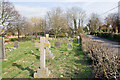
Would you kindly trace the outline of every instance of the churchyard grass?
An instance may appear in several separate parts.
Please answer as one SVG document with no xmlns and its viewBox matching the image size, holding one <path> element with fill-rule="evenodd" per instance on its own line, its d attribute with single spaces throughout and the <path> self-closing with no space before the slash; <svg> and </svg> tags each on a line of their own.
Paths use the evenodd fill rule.
<svg viewBox="0 0 120 80">
<path fill-rule="evenodd" d="M 50 60 L 46 60 L 46 65 L 49 69 L 51 72 L 50 77 L 55 77 L 53 78 L 60 77 L 66 77 L 79 78 L 77 77 L 84 78 L 90 78 L 92 74 L 91 75 L 91 70 L 90 66 L 88 62 L 88 57 L 87 59 L 83 52 L 81 48 L 81 44 L 77 44 L 77 42 L 75 41 L 73 41 L 73 50 L 69 51 L 67 49 L 67 42 L 70 42 L 65 40 L 60 40 L 61 44 L 61 47 L 55 47 L 54 44 L 55 40 L 50 41 L 51 45 L 50 49 L 53 54 L 55 57 L 55 58 Z M 7 51 L 6 54 L 6 56 L 7 60 L 2 62 L 2 77 L 5 78 L 32 78 L 34 73 L 38 68 L 40 65 L 40 53 L 38 49 L 36 48 L 35 47 L 35 43 L 33 43 L 30 41 L 27 41 L 23 42 L 19 42 L 19 48 L 11 51 Z M 9 44 L 5 45 L 5 47 L 14 47 L 14 43 Z M 39 40 L 36 40 L 36 42 L 39 42 Z"/>
</svg>

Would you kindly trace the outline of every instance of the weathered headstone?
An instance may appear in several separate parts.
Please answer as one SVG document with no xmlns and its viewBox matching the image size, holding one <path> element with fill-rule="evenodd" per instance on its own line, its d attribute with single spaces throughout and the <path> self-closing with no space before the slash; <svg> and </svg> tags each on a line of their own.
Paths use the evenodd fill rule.
<svg viewBox="0 0 120 80">
<path fill-rule="evenodd" d="M 46 39 L 49 40 L 49 34 L 46 34 Z"/>
<path fill-rule="evenodd" d="M 50 50 L 49 52 L 46 56 L 46 59 L 54 59 L 53 52 L 52 54 Z"/>
<path fill-rule="evenodd" d="M 46 48 L 46 59 L 48 60 L 49 59 L 53 59 L 54 55 L 53 57 L 53 53 L 51 53 L 51 51 L 49 49 L 51 46 L 48 40 L 49 40 L 49 34 L 46 34 L 46 40 L 45 44 Z"/>
<path fill-rule="evenodd" d="M 62 45 L 60 44 L 62 43 L 58 42 L 53 43 L 55 44 L 55 47 L 60 47 Z"/>
<path fill-rule="evenodd" d="M 40 43 L 35 43 L 35 48 L 39 48 L 40 47 Z"/>
<path fill-rule="evenodd" d="M 35 41 L 33 38 L 32 40 L 33 44 Z"/>
<path fill-rule="evenodd" d="M 65 36 L 68 37 L 68 33 L 65 33 Z"/>
<path fill-rule="evenodd" d="M 19 42 L 14 42 L 14 46 L 15 48 L 19 48 Z"/>
<path fill-rule="evenodd" d="M 73 41 L 73 37 L 70 37 L 70 41 Z"/>
<path fill-rule="evenodd" d="M 78 43 L 80 43 L 80 36 L 77 36 Z"/>
<path fill-rule="evenodd" d="M 67 45 L 67 49 L 70 50 L 74 49 L 73 48 L 72 43 L 68 43 Z"/>
<path fill-rule="evenodd" d="M 46 66 L 45 65 L 46 56 L 45 53 L 45 47 L 46 49 L 45 44 L 45 37 L 41 37 L 40 40 L 41 43 L 40 44 L 41 48 L 40 46 L 40 70 L 39 68 L 35 74 L 34 72 L 34 78 L 47 78 L 49 76 L 50 72 Z"/>
<path fill-rule="evenodd" d="M 1 53 L 0 59 L 5 59 L 6 55 L 5 57 L 5 49 L 4 42 L 4 38 L 2 37 L 0 37 L 0 55 Z"/>
<path fill-rule="evenodd" d="M 0 60 L 2 60 L 2 37 L 0 37 Z"/>
</svg>

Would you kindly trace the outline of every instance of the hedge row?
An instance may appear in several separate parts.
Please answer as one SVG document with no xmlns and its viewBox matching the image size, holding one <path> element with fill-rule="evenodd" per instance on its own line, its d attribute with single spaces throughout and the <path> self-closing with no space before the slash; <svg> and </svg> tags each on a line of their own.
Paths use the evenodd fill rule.
<svg viewBox="0 0 120 80">
<path fill-rule="evenodd" d="M 93 35 L 103 38 L 115 41 L 120 42 L 120 34 L 108 33 L 100 33 L 96 32 L 98 33 L 91 33 L 89 34 Z"/>
<path fill-rule="evenodd" d="M 22 37 L 18 38 L 11 38 L 10 41 L 28 41 L 32 39 L 31 37 Z"/>
<path fill-rule="evenodd" d="M 86 53 L 88 53 L 89 57 L 92 59 L 93 63 L 92 65 L 93 69 L 93 74 L 95 74 L 95 78 L 100 78 L 102 80 L 112 80 L 110 79 L 116 80 L 120 80 L 120 59 L 118 55 L 119 55 L 118 50 L 113 48 L 109 48 L 104 46 L 105 44 L 104 45 L 98 42 L 93 40 L 86 35 L 85 34 L 81 34 L 82 44 L 82 50 Z M 110 46 L 112 46 L 111 44 Z"/>
</svg>

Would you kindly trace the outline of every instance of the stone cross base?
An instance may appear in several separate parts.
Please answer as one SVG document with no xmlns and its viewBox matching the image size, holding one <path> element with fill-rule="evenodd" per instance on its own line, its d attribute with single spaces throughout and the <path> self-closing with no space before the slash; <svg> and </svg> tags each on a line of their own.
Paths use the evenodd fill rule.
<svg viewBox="0 0 120 80">
<path fill-rule="evenodd" d="M 48 78 L 50 73 L 51 72 L 47 69 L 49 68 L 44 68 L 46 69 L 38 69 L 37 72 L 34 73 L 34 78 Z"/>
</svg>

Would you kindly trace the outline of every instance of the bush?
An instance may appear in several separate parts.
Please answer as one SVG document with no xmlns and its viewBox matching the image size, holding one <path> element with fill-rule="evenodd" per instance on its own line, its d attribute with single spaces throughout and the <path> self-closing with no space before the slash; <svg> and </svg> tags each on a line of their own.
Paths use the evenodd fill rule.
<svg viewBox="0 0 120 80">
<path fill-rule="evenodd" d="M 31 37 L 22 37 L 18 38 L 11 38 L 10 41 L 27 41 L 31 40 Z"/>
<path fill-rule="evenodd" d="M 85 35 L 81 35 L 82 43 L 82 49 L 85 53 L 89 53 L 89 58 L 90 56 L 91 60 L 88 60 L 92 62 L 93 60 L 92 68 L 93 66 L 93 73 L 95 74 L 95 78 L 99 78 L 107 80 L 111 79 L 118 80 L 119 80 L 120 76 L 120 69 L 119 65 L 120 66 L 119 62 L 119 58 L 118 54 L 120 53 L 117 52 L 113 50 L 115 49 L 105 47 L 98 42 L 91 39 L 92 38 L 87 37 L 87 35 L 83 34 Z M 98 34 L 105 37 L 111 34 L 104 34 L 103 36 L 103 32 L 102 34 Z M 116 36 L 114 33 L 114 38 L 118 38 L 118 37 L 117 33 Z"/>
<path fill-rule="evenodd" d="M 94 33 L 92 32 L 89 34 L 93 35 L 103 38 L 115 41 L 120 42 L 120 35 L 118 34 L 105 33 Z"/>
</svg>

